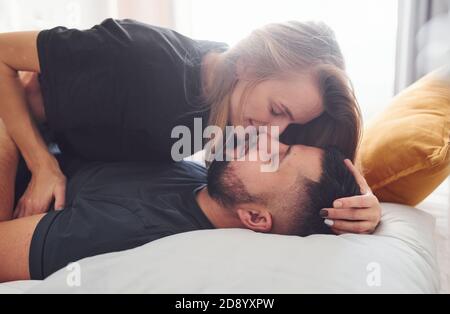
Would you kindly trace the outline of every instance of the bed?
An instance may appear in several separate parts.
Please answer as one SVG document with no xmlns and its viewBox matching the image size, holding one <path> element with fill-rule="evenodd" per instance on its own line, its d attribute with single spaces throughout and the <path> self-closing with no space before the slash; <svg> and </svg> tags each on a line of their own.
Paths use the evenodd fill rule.
<svg viewBox="0 0 450 314">
<path fill-rule="evenodd" d="M 436 225 L 434 233 L 437 251 L 437 257 L 440 268 L 440 276 L 441 286 L 440 293 L 450 294 L 450 238 L 449 240 L 450 231 L 450 179 L 447 179 L 435 192 L 419 205 L 416 207 L 431 215 L 436 219 Z"/>
<path fill-rule="evenodd" d="M 230 229 L 195 231 L 164 238 L 135 249 L 88 258 L 77 263 L 80 276 L 79 284 L 69 284 L 74 268 L 63 269 L 41 282 L 19 282 L 0 285 L 0 292 L 9 293 L 217 293 L 433 293 L 444 292 L 442 285 L 445 272 L 439 272 L 445 265 L 440 265 L 437 248 L 444 244 L 439 237 L 441 231 L 436 228 L 441 221 L 425 211 L 395 204 L 383 203 L 383 215 L 381 224 L 374 235 L 357 235 L 349 234 L 340 236 L 316 235 L 304 238 L 256 233 L 248 230 Z"/>
</svg>

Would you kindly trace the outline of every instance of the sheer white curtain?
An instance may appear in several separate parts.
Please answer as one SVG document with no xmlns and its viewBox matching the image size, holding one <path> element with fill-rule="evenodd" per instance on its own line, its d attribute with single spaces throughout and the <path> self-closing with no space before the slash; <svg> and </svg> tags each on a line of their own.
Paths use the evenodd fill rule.
<svg viewBox="0 0 450 314">
<path fill-rule="evenodd" d="M 437 68 L 446 64 L 450 64 L 450 37 L 449 33 L 450 25 L 450 0 L 399 0 L 399 39 L 397 43 L 396 77 L 395 86 L 395 91 L 398 92 L 408 86 L 421 77 Z"/>
<path fill-rule="evenodd" d="M 37 1 L 23 0 L 0 0 L 0 32 L 16 31 L 48 28 L 61 25 L 64 26 L 84 29 L 89 28 L 99 23 L 106 18 L 110 17 L 119 18 L 131 18 L 152 24 L 171 28 L 174 26 L 174 11 L 172 5 L 172 0 L 41 0 Z"/>
<path fill-rule="evenodd" d="M 0 31 L 5 32 L 48 28 L 60 25 L 79 28 L 89 28 L 94 25 L 99 23 L 104 18 L 117 15 L 117 0 L 42 0 L 38 1 L 20 0 L 0 0 Z"/>
</svg>

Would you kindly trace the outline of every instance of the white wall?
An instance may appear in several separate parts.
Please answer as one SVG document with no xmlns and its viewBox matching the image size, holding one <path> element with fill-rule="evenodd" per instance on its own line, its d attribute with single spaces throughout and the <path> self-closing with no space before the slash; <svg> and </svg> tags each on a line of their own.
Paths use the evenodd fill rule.
<svg viewBox="0 0 450 314">
<path fill-rule="evenodd" d="M 171 28 L 175 25 L 174 16 L 173 0 L 118 0 L 118 13 L 119 17 L 127 17 L 135 19 L 144 22 L 165 27 Z"/>
</svg>

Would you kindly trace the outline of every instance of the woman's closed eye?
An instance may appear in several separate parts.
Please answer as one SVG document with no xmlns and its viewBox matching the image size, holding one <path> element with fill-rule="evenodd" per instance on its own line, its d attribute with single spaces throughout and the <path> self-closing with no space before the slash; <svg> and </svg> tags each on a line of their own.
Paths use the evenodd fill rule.
<svg viewBox="0 0 450 314">
<path fill-rule="evenodd" d="M 281 116 L 285 114 L 283 110 L 276 105 L 274 104 L 272 104 L 270 110 L 271 114 L 274 116 Z"/>
</svg>

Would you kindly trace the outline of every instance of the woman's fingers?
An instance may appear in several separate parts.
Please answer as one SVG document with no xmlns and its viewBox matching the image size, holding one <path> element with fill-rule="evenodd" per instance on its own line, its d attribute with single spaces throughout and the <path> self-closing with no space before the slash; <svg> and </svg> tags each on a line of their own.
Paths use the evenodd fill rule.
<svg viewBox="0 0 450 314">
<path fill-rule="evenodd" d="M 332 233 L 336 233 L 334 234 L 339 235 L 347 234 L 350 233 L 342 230 L 341 230 L 333 228 L 330 229 L 334 232 Z"/>
<path fill-rule="evenodd" d="M 344 161 L 346 165 L 353 175 L 358 184 L 360 188 L 361 194 L 371 193 L 370 192 L 371 190 L 367 182 L 360 172 L 359 171 L 353 164 L 349 159 L 345 159 Z"/>
<path fill-rule="evenodd" d="M 26 217 L 27 215 L 27 207 L 24 200 L 22 200 L 21 204 L 15 212 L 14 218 L 16 219 Z"/>
<path fill-rule="evenodd" d="M 340 229 L 331 228 L 331 230 L 332 230 L 334 234 L 338 235 L 351 234 L 355 234 L 356 232 L 340 230 Z M 366 233 L 361 233 L 364 234 L 371 234 L 371 232 L 364 232 Z"/>
<path fill-rule="evenodd" d="M 325 218 L 333 220 L 338 220 L 359 221 L 378 221 L 378 213 L 371 209 L 343 209 L 327 208 L 320 211 L 321 218 Z"/>
<path fill-rule="evenodd" d="M 17 205 L 16 209 L 14 213 L 14 217 L 15 219 L 24 217 L 26 212 L 28 198 L 27 197 L 25 193 L 20 199 Z"/>
<path fill-rule="evenodd" d="M 54 195 L 55 199 L 55 210 L 62 210 L 65 206 L 65 200 L 66 188 L 66 184 L 64 183 L 65 184 L 60 184 L 55 187 L 55 191 Z"/>
<path fill-rule="evenodd" d="M 325 221 L 327 225 L 329 225 L 333 231 L 334 232 L 338 231 L 342 234 L 343 233 L 370 234 L 374 231 L 376 226 L 372 223 L 368 221 L 357 221 L 335 220 L 330 220 L 330 222 Z"/>
<path fill-rule="evenodd" d="M 24 207 L 21 212 L 19 216 L 19 218 L 23 218 L 28 216 L 30 215 L 29 213 L 29 209 L 28 207 Z"/>
<path fill-rule="evenodd" d="M 18 202 L 18 203 L 14 211 L 13 218 L 16 219 L 19 217 L 23 209 L 22 203 L 22 199 L 21 198 Z"/>
<path fill-rule="evenodd" d="M 19 201 L 14 212 L 14 219 L 26 217 L 39 214 L 46 212 L 50 205 L 52 199 L 33 199 L 30 195 L 30 189 L 32 185 L 29 185 L 26 191 Z"/>
<path fill-rule="evenodd" d="M 27 200 L 27 198 L 22 197 L 22 198 L 19 203 L 18 208 L 19 209 L 15 211 L 15 218 L 22 218 L 27 216 L 28 210 L 29 205 L 27 205 L 31 202 Z"/>
<path fill-rule="evenodd" d="M 56 159 L 55 162 L 42 168 L 37 169 L 35 173 L 33 173 L 29 184 L 25 192 L 21 198 L 15 217 L 23 217 L 40 214 L 47 212 L 52 201 L 55 200 L 55 210 L 62 209 L 66 206 L 65 205 L 66 179 L 60 170 Z"/>
<path fill-rule="evenodd" d="M 378 203 L 378 199 L 372 194 L 364 194 L 366 195 L 361 195 L 344 198 L 339 199 L 335 201 L 333 205 L 335 209 L 336 208 L 339 209 L 348 208 L 346 209 L 355 208 L 368 208 Z"/>
<path fill-rule="evenodd" d="M 370 234 L 375 230 L 380 220 L 381 214 L 381 208 L 378 199 L 372 192 L 367 182 L 358 169 L 354 166 L 350 160 L 346 159 L 345 163 L 349 170 L 353 175 L 360 188 L 362 195 L 347 197 L 335 200 L 333 204 L 333 208 L 326 208 L 321 210 L 320 215 L 325 219 L 324 223 L 330 227 L 336 234 L 352 233 L 363 234 Z"/>
</svg>

